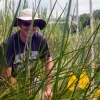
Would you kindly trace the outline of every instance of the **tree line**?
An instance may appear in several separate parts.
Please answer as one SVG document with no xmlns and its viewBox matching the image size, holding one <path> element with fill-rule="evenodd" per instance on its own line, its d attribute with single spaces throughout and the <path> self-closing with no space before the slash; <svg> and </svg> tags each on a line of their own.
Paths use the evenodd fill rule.
<svg viewBox="0 0 100 100">
<path fill-rule="evenodd" d="M 80 32 L 85 28 L 90 26 L 90 14 L 89 13 L 85 13 L 79 16 L 79 20 L 78 27 Z M 100 10 L 94 10 L 93 13 L 93 19 L 94 29 L 100 22 Z M 72 33 L 76 33 L 76 29 L 77 27 L 73 22 L 71 29 Z"/>
</svg>

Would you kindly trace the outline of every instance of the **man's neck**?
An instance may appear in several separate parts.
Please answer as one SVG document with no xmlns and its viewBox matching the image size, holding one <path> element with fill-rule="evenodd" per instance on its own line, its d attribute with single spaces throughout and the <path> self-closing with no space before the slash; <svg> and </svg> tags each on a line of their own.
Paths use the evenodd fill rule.
<svg viewBox="0 0 100 100">
<path fill-rule="evenodd" d="M 23 43 L 26 43 L 26 41 L 29 42 L 30 38 L 28 37 L 23 36 L 20 31 L 20 38 Z"/>
</svg>

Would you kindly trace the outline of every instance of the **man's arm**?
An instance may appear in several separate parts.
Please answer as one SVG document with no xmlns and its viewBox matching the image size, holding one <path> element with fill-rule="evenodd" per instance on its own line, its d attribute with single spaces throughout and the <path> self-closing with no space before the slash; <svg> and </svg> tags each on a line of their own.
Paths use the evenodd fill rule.
<svg viewBox="0 0 100 100">
<path fill-rule="evenodd" d="M 10 83 L 14 85 L 16 88 L 17 86 L 17 82 L 15 78 L 11 76 L 12 68 L 13 67 L 3 67 L 2 70 L 2 74 L 1 72 L 2 77 Z"/>
<path fill-rule="evenodd" d="M 52 97 L 52 85 L 51 80 L 52 82 L 52 78 L 53 74 L 52 76 L 53 72 L 52 70 L 49 75 L 48 74 L 50 70 L 52 69 L 53 65 L 52 57 L 49 57 L 45 63 L 46 67 L 45 66 L 46 74 L 47 75 L 49 76 L 48 77 L 46 81 L 45 94 L 44 94 L 46 98 L 51 97 Z"/>
</svg>

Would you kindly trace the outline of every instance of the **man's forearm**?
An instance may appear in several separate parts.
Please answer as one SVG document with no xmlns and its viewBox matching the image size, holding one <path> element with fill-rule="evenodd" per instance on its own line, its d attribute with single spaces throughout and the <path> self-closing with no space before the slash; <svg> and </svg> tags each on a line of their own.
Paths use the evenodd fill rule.
<svg viewBox="0 0 100 100">
<path fill-rule="evenodd" d="M 13 77 L 11 75 L 11 67 L 3 67 L 2 70 L 2 75 L 1 73 L 2 77 L 6 80 L 6 83 L 7 85 L 12 84 L 16 87 L 17 87 L 17 80 Z"/>
<path fill-rule="evenodd" d="M 52 69 L 53 65 L 52 57 L 49 57 L 49 58 L 46 63 L 46 75 L 48 76 L 46 80 L 46 90 L 49 90 L 47 89 L 51 90 L 52 88 L 52 81 L 53 73 Z"/>
</svg>

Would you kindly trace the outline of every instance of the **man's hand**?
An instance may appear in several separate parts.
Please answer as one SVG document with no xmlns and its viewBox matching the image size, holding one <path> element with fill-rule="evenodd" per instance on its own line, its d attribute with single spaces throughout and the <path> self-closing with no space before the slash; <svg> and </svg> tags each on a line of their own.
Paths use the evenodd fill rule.
<svg viewBox="0 0 100 100">
<path fill-rule="evenodd" d="M 9 79 L 11 84 L 16 88 L 18 87 L 18 85 L 17 80 L 13 77 L 12 77 Z"/>
<path fill-rule="evenodd" d="M 46 90 L 44 93 L 44 95 L 45 99 L 50 100 L 52 100 L 52 96 L 53 94 L 51 90 Z"/>
<path fill-rule="evenodd" d="M 51 100 L 53 94 L 51 90 L 52 90 L 52 75 L 53 75 L 53 71 L 50 70 L 52 69 L 53 65 L 52 57 L 49 57 L 45 63 L 46 66 L 46 75 L 48 75 L 47 79 L 46 79 L 46 87 L 45 87 L 44 96 L 47 100 Z M 50 74 L 48 75 L 48 73 Z M 51 71 L 51 72 L 50 72 Z M 50 72 L 50 73 L 49 72 Z"/>
</svg>

